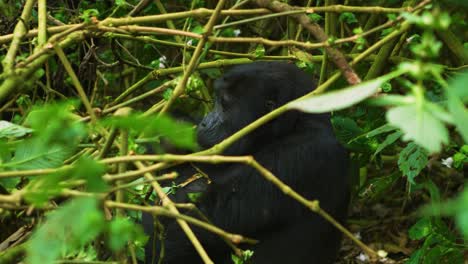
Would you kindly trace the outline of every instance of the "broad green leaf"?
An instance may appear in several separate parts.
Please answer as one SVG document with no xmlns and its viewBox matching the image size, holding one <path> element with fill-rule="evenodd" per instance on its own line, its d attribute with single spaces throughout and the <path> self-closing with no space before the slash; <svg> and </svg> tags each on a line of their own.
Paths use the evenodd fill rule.
<svg viewBox="0 0 468 264">
<path fill-rule="evenodd" d="M 22 137 L 28 134 L 32 133 L 33 130 L 22 126 L 11 123 L 6 121 L 0 120 L 0 138 L 17 138 Z"/>
<path fill-rule="evenodd" d="M 313 96 L 291 102 L 286 106 L 290 109 L 295 109 L 309 113 L 321 113 L 339 110 L 349 107 L 362 101 L 375 94 L 380 88 L 382 84 L 402 74 L 404 71 L 396 71 L 380 77 L 373 80 L 367 81 L 351 87 L 327 93 L 321 95 Z"/>
<path fill-rule="evenodd" d="M 63 161 L 70 157 L 73 154 L 74 148 L 69 148 L 65 146 L 55 145 L 49 146 L 45 145 L 36 138 L 35 139 L 23 141 L 17 148 L 14 156 L 11 161 L 11 162 L 3 164 L 3 166 L 18 170 L 37 169 L 51 168 L 55 168 L 63 165 Z"/>
<path fill-rule="evenodd" d="M 450 81 L 449 85 L 450 93 L 454 93 L 462 102 L 468 102 L 468 88 L 467 90 L 466 85 L 468 82 L 468 71 L 466 71 L 458 75 L 452 80 Z"/>
<path fill-rule="evenodd" d="M 353 119 L 346 117 L 338 116 L 334 116 L 331 121 L 334 128 L 336 132 L 336 135 L 340 142 L 347 145 L 347 147 L 358 150 L 363 151 L 368 151 L 370 147 L 366 144 L 366 140 L 360 136 L 365 132 L 359 127 Z"/>
<path fill-rule="evenodd" d="M 110 222 L 109 231 L 109 246 L 111 250 L 116 251 L 121 249 L 130 241 L 137 239 L 141 239 L 141 237 L 145 235 L 141 227 L 142 226 L 137 225 L 133 222 L 132 222 L 127 219 L 118 218 Z"/>
<path fill-rule="evenodd" d="M 458 131 L 463 138 L 466 144 L 467 142 L 468 144 L 468 111 L 461 100 L 460 99 L 452 89 L 447 89 L 446 91 L 448 102 L 448 108 L 452 115 L 455 120 L 458 120 L 455 123 L 456 126 Z"/>
<path fill-rule="evenodd" d="M 108 187 L 106 183 L 101 176 L 106 172 L 106 167 L 102 164 L 98 162 L 87 157 L 83 157 L 74 164 L 73 168 L 70 172 L 71 177 L 74 179 L 85 179 L 87 183 L 86 186 L 87 190 L 91 192 L 102 192 L 107 191 Z"/>
<path fill-rule="evenodd" d="M 398 179 L 402 175 L 398 172 L 386 176 L 373 178 L 367 181 L 364 187 L 359 190 L 358 196 L 365 199 L 370 200 L 375 200 L 380 198 Z"/>
<path fill-rule="evenodd" d="M 424 251 L 423 249 L 419 249 L 415 251 L 411 254 L 411 255 L 409 259 L 404 263 L 408 264 L 421 264 L 422 262 Z"/>
<path fill-rule="evenodd" d="M 261 44 L 259 44 L 254 51 L 254 54 L 256 58 L 260 58 L 264 56 L 266 51 L 265 52 L 265 47 Z"/>
<path fill-rule="evenodd" d="M 431 221 L 429 217 L 425 217 L 423 218 L 422 218 L 412 226 L 409 230 L 409 237 L 413 240 L 419 240 L 427 236 L 431 233 L 432 229 L 432 225 Z"/>
<path fill-rule="evenodd" d="M 354 14 L 349 12 L 345 12 L 340 14 L 339 19 L 341 22 L 345 22 L 346 24 L 350 24 L 357 23 L 358 21 Z"/>
<path fill-rule="evenodd" d="M 186 122 L 178 121 L 166 116 L 143 116 L 140 114 L 135 113 L 127 116 L 117 116 L 109 118 L 102 123 L 112 125 L 118 128 L 123 128 L 133 130 L 139 133 L 144 133 L 145 137 L 151 137 L 158 136 L 167 138 L 172 143 L 176 146 L 179 147 L 193 150 L 197 148 L 195 130 L 195 126 Z"/>
<path fill-rule="evenodd" d="M 2 139 L 0 139 L 0 172 L 1 170 L 1 166 L 2 164 L 10 161 L 12 156 L 11 154 L 12 150 L 10 148 L 7 144 L 6 140 Z"/>
<path fill-rule="evenodd" d="M 442 144 L 447 144 L 449 140 L 448 135 L 448 131 L 442 121 L 436 118 L 436 116 L 425 107 L 419 107 L 416 105 L 406 105 L 392 108 L 387 113 L 387 119 L 389 123 L 400 128 L 405 134 L 402 139 L 406 141 L 412 140 L 429 151 L 431 153 L 440 152 Z"/>
<path fill-rule="evenodd" d="M 363 134 L 352 140 L 355 140 L 361 138 L 361 137 L 370 138 L 374 137 L 380 134 L 390 132 L 396 130 L 397 128 L 388 124 L 385 124 L 373 130 Z"/>
<path fill-rule="evenodd" d="M 398 164 L 400 171 L 407 177 L 410 182 L 414 184 L 414 179 L 426 166 L 428 162 L 428 155 L 426 151 L 414 143 L 409 143 L 401 152 L 399 157 Z"/>
<path fill-rule="evenodd" d="M 399 131 L 397 131 L 393 133 L 388 135 L 382 143 L 380 144 L 379 145 L 373 155 L 374 157 L 384 149 L 392 144 L 400 138 L 403 134 L 403 132 Z"/>
<path fill-rule="evenodd" d="M 29 125 L 34 131 L 34 138 L 36 138 L 46 146 L 50 146 L 55 144 L 73 147 L 77 145 L 84 136 L 86 136 L 86 130 L 84 124 L 78 121 L 78 117 L 71 112 L 76 106 L 78 104 L 72 101 L 66 101 L 68 102 L 57 103 L 40 106 L 36 106 L 28 115 L 26 119 L 25 124 Z"/>
<path fill-rule="evenodd" d="M 31 264 L 51 264 L 63 254 L 79 248 L 93 240 L 102 230 L 105 223 L 104 216 L 98 208 L 97 200 L 90 198 L 78 198 L 64 204 L 61 208 L 49 214 L 45 223 L 35 230 L 31 238 L 26 245 L 26 263 Z"/>
<path fill-rule="evenodd" d="M 466 154 L 459 152 L 458 152 L 453 155 L 453 167 L 457 169 L 462 169 L 465 163 L 468 163 L 468 156 Z"/>
<path fill-rule="evenodd" d="M 455 220 L 457 225 L 460 229 L 464 237 L 468 239 L 468 187 L 465 187 L 465 189 L 461 194 L 456 200 L 457 206 L 458 204 L 457 209 L 455 215 Z"/>
<path fill-rule="evenodd" d="M 27 185 L 24 189 L 25 190 L 24 197 L 25 201 L 39 208 L 44 206 L 48 203 L 50 199 L 59 195 L 65 187 L 59 184 L 68 176 L 67 171 L 60 171 L 55 173 L 38 177 L 33 178 Z"/>
</svg>

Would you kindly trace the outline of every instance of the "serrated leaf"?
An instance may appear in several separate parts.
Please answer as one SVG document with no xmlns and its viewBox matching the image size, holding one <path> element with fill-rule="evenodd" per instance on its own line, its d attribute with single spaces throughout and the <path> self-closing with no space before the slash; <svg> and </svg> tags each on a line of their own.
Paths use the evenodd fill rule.
<svg viewBox="0 0 468 264">
<path fill-rule="evenodd" d="M 35 169 L 54 168 L 58 167 L 63 165 L 63 161 L 70 157 L 73 154 L 74 148 L 70 148 L 65 146 L 58 145 L 46 146 L 38 140 L 29 140 L 21 142 L 17 148 L 15 154 L 10 163 L 4 164 L 6 166 L 19 170 Z"/>
<path fill-rule="evenodd" d="M 398 164 L 400 171 L 407 177 L 410 182 L 414 184 L 414 179 L 426 166 L 428 162 L 428 155 L 426 151 L 414 143 L 409 143 L 401 152 L 399 157 Z"/>
<path fill-rule="evenodd" d="M 403 140 L 407 141 L 412 140 L 429 151 L 431 153 L 439 152 L 441 150 L 442 144 L 447 144 L 449 140 L 448 135 L 448 131 L 444 124 L 425 107 L 419 107 L 416 105 L 407 105 L 395 107 L 389 110 L 386 115 L 389 123 L 400 128 L 404 133 Z"/>
<path fill-rule="evenodd" d="M 360 102 L 368 98 L 377 92 L 382 84 L 402 74 L 404 71 L 396 71 L 380 77 L 373 80 L 367 81 L 351 87 L 327 93 L 321 95 L 308 97 L 303 99 L 294 101 L 286 105 L 290 109 L 295 109 L 309 113 L 322 113 L 344 109 Z"/>
</svg>

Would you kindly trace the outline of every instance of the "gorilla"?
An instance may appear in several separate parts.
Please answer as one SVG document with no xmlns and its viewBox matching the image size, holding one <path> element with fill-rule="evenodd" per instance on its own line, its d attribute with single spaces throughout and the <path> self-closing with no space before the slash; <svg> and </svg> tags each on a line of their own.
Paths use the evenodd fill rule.
<svg viewBox="0 0 468 264">
<path fill-rule="evenodd" d="M 255 245 L 237 245 L 242 249 L 249 249 L 254 252 L 248 263 L 265 264 L 332 263 L 336 257 L 341 238 L 340 232 L 326 221 L 284 193 L 248 165 L 235 163 L 226 164 L 185 164 L 175 168 L 180 176 L 176 183 L 181 184 L 200 170 L 208 177 L 191 182 L 176 190 L 171 198 L 176 202 L 189 202 L 190 193 L 202 194 L 195 203 L 198 209 L 215 225 L 231 233 L 236 233 L 259 240 Z M 340 222 L 345 220 L 349 200 L 348 175 L 348 154 L 335 137 L 328 114 L 310 114 L 294 111 L 290 111 L 265 124 L 239 140 L 225 150 L 222 155 L 252 155 L 256 160 L 289 186 L 308 199 L 318 199 L 322 208 Z M 312 78 L 292 64 L 285 62 L 255 62 L 247 65 L 235 66 L 214 83 L 215 102 L 213 110 L 204 117 L 197 127 L 198 143 L 204 148 L 210 148 L 252 122 L 276 108 L 313 90 L 317 86 Z M 158 263 L 161 250 L 165 253 L 161 263 L 175 264 L 184 263 L 202 263 L 201 259 L 174 219 L 157 218 L 164 226 L 164 236 L 156 235 L 152 215 L 143 214 L 143 225 L 146 233 L 150 238 L 145 249 L 146 263 Z M 210 257 L 215 263 L 233 263 L 231 259 L 232 250 L 221 238 L 197 227 L 191 226 Z M 197 215 L 190 212 L 183 212 L 193 216 Z"/>
</svg>

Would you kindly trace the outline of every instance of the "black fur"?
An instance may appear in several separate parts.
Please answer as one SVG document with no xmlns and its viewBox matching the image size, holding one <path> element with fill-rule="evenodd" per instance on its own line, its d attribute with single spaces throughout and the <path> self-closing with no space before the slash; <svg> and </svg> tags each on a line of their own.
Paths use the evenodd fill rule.
<svg viewBox="0 0 468 264">
<path fill-rule="evenodd" d="M 187 192 L 203 191 L 204 195 L 196 205 L 214 224 L 230 232 L 241 234 L 260 240 L 256 246 L 240 245 L 241 249 L 250 248 L 255 251 L 251 263 L 260 264 L 332 263 L 339 247 L 341 235 L 334 227 L 282 192 L 253 169 L 246 165 L 234 164 L 211 165 L 197 164 L 213 181 L 209 185 L 202 179 L 179 190 L 173 198 L 178 202 L 186 202 Z M 253 155 L 255 159 L 292 188 L 309 199 L 319 199 L 321 207 L 341 222 L 345 219 L 348 204 L 347 153 L 335 139 L 328 114 L 311 115 L 294 111 L 287 113 L 264 125 L 235 143 L 225 151 L 223 155 Z M 236 66 L 215 82 L 215 108 L 198 124 L 198 141 L 202 147 L 209 148 L 275 108 L 309 92 L 316 86 L 311 77 L 292 64 L 281 62 L 257 62 L 247 65 Z M 201 263 L 201 259 L 174 219 L 167 219 L 164 263 Z M 230 250 L 220 238 L 198 228 L 192 227 L 214 263 L 232 263 Z M 159 241 L 151 238 L 146 247 L 147 263 L 151 263 L 151 259 L 159 254 L 159 248 L 153 253 L 153 242 L 159 246 Z M 152 236 L 154 230 L 152 216 L 143 215 L 143 224 L 148 235 Z M 188 164 L 180 167 L 182 181 L 192 174 L 192 169 Z"/>
</svg>

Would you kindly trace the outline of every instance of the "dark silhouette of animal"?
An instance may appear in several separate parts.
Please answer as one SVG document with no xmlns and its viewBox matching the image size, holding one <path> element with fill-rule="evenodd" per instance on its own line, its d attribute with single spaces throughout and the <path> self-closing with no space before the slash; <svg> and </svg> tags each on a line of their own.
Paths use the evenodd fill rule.
<svg viewBox="0 0 468 264">
<path fill-rule="evenodd" d="M 188 193 L 201 192 L 203 196 L 195 203 L 213 224 L 229 232 L 240 234 L 260 240 L 256 245 L 238 245 L 243 249 L 252 249 L 254 253 L 250 261 L 255 264 L 332 263 L 339 248 L 341 236 L 340 232 L 326 221 L 283 193 L 248 165 L 232 164 L 195 164 L 212 180 L 209 184 L 204 180 L 198 180 L 179 189 L 172 197 L 176 202 L 187 202 Z M 309 199 L 318 199 L 322 208 L 341 222 L 345 219 L 348 203 L 348 160 L 347 153 L 335 138 L 328 114 L 311 115 L 292 110 L 265 124 L 236 142 L 224 151 L 223 155 L 251 155 L 261 164 L 297 192 Z M 247 65 L 235 66 L 214 83 L 215 102 L 213 110 L 198 124 L 197 133 L 199 144 L 204 148 L 211 147 L 272 110 L 313 90 L 316 86 L 312 78 L 292 64 L 284 62 L 257 62 Z M 163 263 L 202 263 L 194 248 L 174 219 L 162 219 L 165 224 L 164 256 Z M 191 226 L 214 263 L 232 263 L 230 249 L 222 239 L 202 229 Z M 150 215 L 143 215 L 143 225 L 150 239 L 146 247 L 146 263 L 157 263 L 161 242 L 153 236 L 154 231 L 153 220 Z M 191 165 L 183 165 L 175 168 L 181 175 L 179 182 L 185 180 L 196 172 Z"/>
</svg>

